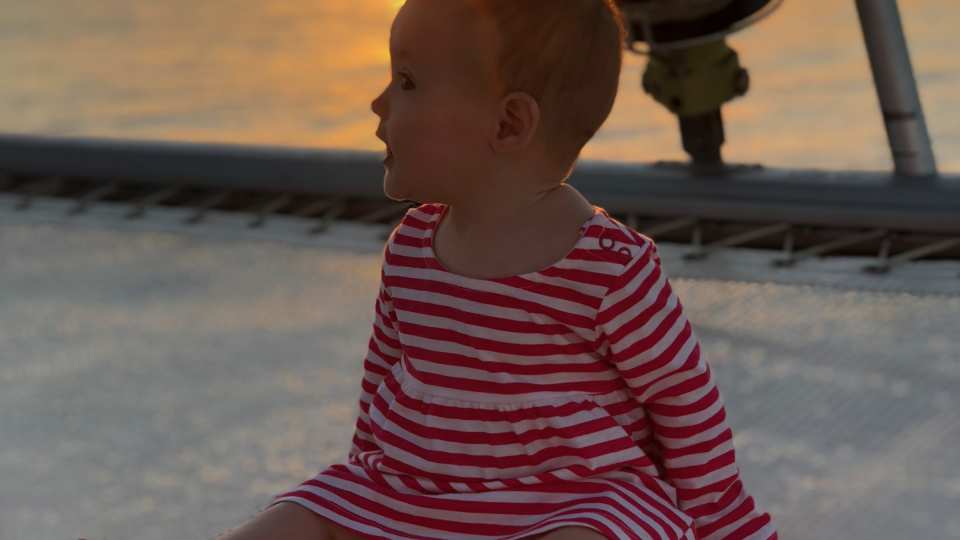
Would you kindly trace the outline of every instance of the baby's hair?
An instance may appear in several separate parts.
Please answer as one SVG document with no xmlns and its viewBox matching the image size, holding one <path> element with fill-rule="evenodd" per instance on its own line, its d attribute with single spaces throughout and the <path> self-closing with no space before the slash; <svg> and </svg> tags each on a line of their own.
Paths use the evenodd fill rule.
<svg viewBox="0 0 960 540">
<path fill-rule="evenodd" d="M 503 95 L 515 91 L 526 92 L 538 101 L 541 111 L 540 134 L 549 152 L 562 159 L 569 173 L 585 144 L 592 138 L 609 116 L 617 96 L 626 32 L 621 12 L 613 0 L 468 0 L 478 12 L 492 19 L 499 33 L 501 46 L 497 60 L 498 90 Z"/>
</svg>

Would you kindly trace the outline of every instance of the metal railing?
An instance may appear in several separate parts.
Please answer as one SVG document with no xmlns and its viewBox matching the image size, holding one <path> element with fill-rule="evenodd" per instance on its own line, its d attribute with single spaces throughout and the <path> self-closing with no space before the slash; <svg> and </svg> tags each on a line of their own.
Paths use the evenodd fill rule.
<svg viewBox="0 0 960 540">
<path fill-rule="evenodd" d="M 684 166 L 666 163 L 652 165 L 587 161 L 579 163 L 569 182 L 593 202 L 641 232 L 658 240 L 690 244 L 689 261 L 702 260 L 718 248 L 745 247 L 777 251 L 770 264 L 788 267 L 809 258 L 836 255 L 870 256 L 876 259 L 863 267 L 865 272 L 885 272 L 905 263 L 922 259 L 960 260 L 960 177 L 906 178 L 884 173 L 773 169 L 760 167 L 735 167 L 724 177 L 692 176 Z M 307 233 L 320 234 L 334 218 L 393 225 L 413 202 L 399 203 L 383 197 L 381 154 L 295 148 L 7 135 L 0 137 L 0 192 L 16 196 L 15 210 L 25 210 L 37 196 L 75 199 L 73 215 L 98 202 L 130 204 L 129 219 L 143 216 L 152 205 L 194 208 L 187 222 L 199 223 L 210 209 L 250 214 L 250 227 L 260 226 L 273 215 L 298 216 L 316 222 Z"/>
</svg>

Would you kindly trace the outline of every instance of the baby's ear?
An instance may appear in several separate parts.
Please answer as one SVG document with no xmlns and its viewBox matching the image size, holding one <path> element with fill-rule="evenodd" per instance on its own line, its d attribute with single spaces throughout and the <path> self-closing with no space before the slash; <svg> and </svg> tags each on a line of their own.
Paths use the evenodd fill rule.
<svg viewBox="0 0 960 540">
<path fill-rule="evenodd" d="M 533 139 L 540 122 L 540 109 L 536 99 L 524 92 L 513 92 L 502 98 L 498 111 L 496 132 L 491 144 L 494 150 L 500 152 L 512 152 L 521 150 L 528 146 Z"/>
</svg>

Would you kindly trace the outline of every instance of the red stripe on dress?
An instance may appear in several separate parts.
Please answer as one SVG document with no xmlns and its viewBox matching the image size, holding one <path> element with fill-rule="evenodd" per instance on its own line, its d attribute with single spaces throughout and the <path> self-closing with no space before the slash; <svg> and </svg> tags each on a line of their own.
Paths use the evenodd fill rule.
<svg viewBox="0 0 960 540">
<path fill-rule="evenodd" d="M 635 316 L 629 319 L 608 335 L 611 345 L 617 345 L 626 336 L 632 334 L 644 326 L 656 315 L 666 310 L 667 303 L 671 296 L 671 289 L 663 286 L 652 304 Z M 649 289 L 642 292 L 639 288 L 635 293 L 624 300 L 630 303 L 630 307 L 641 303 L 648 297 Z M 680 316 L 682 312 L 678 303 L 664 318 L 673 320 Z M 661 322 L 657 330 L 669 330 L 669 326 L 663 328 L 664 322 Z M 652 338 L 655 333 L 644 340 Z"/>
<path fill-rule="evenodd" d="M 696 488 L 685 488 L 678 486 L 678 497 L 684 501 L 697 499 L 707 494 L 722 493 L 728 489 L 733 483 L 739 481 L 736 475 L 725 478 L 716 482 Z"/>
<path fill-rule="evenodd" d="M 740 497 L 743 490 L 742 483 L 734 478 L 728 484 L 721 493 L 723 494 L 713 502 L 704 503 L 688 509 L 689 514 L 696 517 L 704 517 L 721 512 L 732 504 Z"/>
<path fill-rule="evenodd" d="M 675 481 L 702 477 L 706 475 L 735 463 L 735 451 L 731 449 L 711 459 L 705 463 L 700 465 L 681 467 L 675 467 L 667 466 L 671 479 Z"/>
<path fill-rule="evenodd" d="M 592 309 L 599 307 L 601 301 L 600 297 L 584 293 L 566 286 L 553 283 L 537 281 L 518 276 L 489 279 L 478 279 L 478 281 L 490 281 L 520 290 L 545 296 L 558 300 L 562 300 L 583 305 Z M 571 269 L 551 268 L 533 273 L 548 277 L 566 279 L 573 282 L 582 283 L 579 279 L 581 272 Z M 432 261 L 439 263 L 436 259 Z"/>
<path fill-rule="evenodd" d="M 443 207 L 442 209 L 441 203 L 425 203 L 416 209 L 420 211 L 432 215 L 441 214 Z"/>
<path fill-rule="evenodd" d="M 384 349 L 380 347 L 381 343 L 394 350 L 401 350 L 402 347 L 399 341 L 392 340 L 391 338 L 382 332 L 379 328 L 375 328 L 372 333 L 372 341 L 370 349 L 372 351 L 384 360 L 392 365 L 400 358 L 393 354 L 387 353 Z"/>
<path fill-rule="evenodd" d="M 408 213 L 402 221 L 401 225 L 416 229 L 423 231 L 427 231 L 432 229 L 433 220 L 428 218 L 430 220 L 424 220 L 412 213 Z"/>
<path fill-rule="evenodd" d="M 613 415 L 620 415 L 636 411 L 637 409 L 644 409 L 638 401 L 628 394 L 624 394 L 624 399 L 621 401 L 610 403 L 606 405 L 602 405 Z"/>
<path fill-rule="evenodd" d="M 729 429 L 724 431 L 716 437 L 710 440 L 684 447 L 678 448 L 663 448 L 663 457 L 669 459 L 675 459 L 686 456 L 702 454 L 707 453 L 718 447 L 725 442 L 732 439 L 732 430 Z"/>
<path fill-rule="evenodd" d="M 568 426 L 558 427 L 553 426 L 519 432 L 509 430 L 498 432 L 474 431 L 466 431 L 447 428 L 428 427 L 416 422 L 408 420 L 397 414 L 391 414 L 385 401 L 378 396 L 374 401 L 374 405 L 383 412 L 386 418 L 409 433 L 425 438 L 453 443 L 466 444 L 481 444 L 493 446 L 513 444 L 533 444 L 541 440 L 556 437 L 570 439 L 587 436 L 614 427 L 619 427 L 611 418 L 607 417 L 596 418 Z"/>
<path fill-rule="evenodd" d="M 409 322 L 400 322 L 400 330 L 407 335 L 421 337 L 432 340 L 448 342 L 486 351 L 530 357 L 539 356 L 574 355 L 590 354 L 593 350 L 590 343 L 581 341 L 564 344 L 556 344 L 547 342 L 526 344 L 504 342 L 498 340 L 479 337 L 455 330 Z"/>
<path fill-rule="evenodd" d="M 698 531 L 702 536 L 707 537 L 712 534 L 721 529 L 735 524 L 751 513 L 755 507 L 754 502 L 752 497 L 746 497 L 741 504 L 717 520 L 703 525 L 698 526 Z M 731 535 L 726 538 L 743 538 Z"/>
<path fill-rule="evenodd" d="M 389 370 L 374 362 L 372 356 L 375 355 L 379 357 L 389 364 L 391 359 L 395 358 L 382 352 L 373 340 L 371 341 L 368 354 L 363 363 L 364 370 L 368 371 L 370 376 L 371 375 L 382 377 L 389 373 Z M 372 392 L 373 388 L 368 390 Z M 367 380 L 365 377 L 363 380 Z"/>
<path fill-rule="evenodd" d="M 398 245 L 415 248 L 423 248 L 429 245 L 429 237 L 419 236 L 412 236 L 399 232 L 394 237 L 392 245 Z"/>
<path fill-rule="evenodd" d="M 711 407 L 721 398 L 717 387 L 713 387 L 709 392 L 693 403 L 681 405 L 675 405 L 663 403 L 651 403 L 646 405 L 646 409 L 650 413 L 662 416 L 678 417 L 685 416 L 701 412 Z"/>
<path fill-rule="evenodd" d="M 399 511 L 392 507 L 371 500 L 346 490 L 339 489 L 316 480 L 308 480 L 305 484 L 330 492 L 373 515 L 388 519 L 393 521 L 449 533 L 486 535 L 493 536 L 506 536 L 524 530 L 523 526 L 513 526 L 494 523 L 465 523 L 457 521 L 435 518 L 424 515 L 412 515 Z M 382 520 L 371 524 L 378 528 L 387 529 L 392 535 L 397 535 L 401 538 L 421 538 L 436 540 L 436 537 L 427 537 L 416 535 L 404 530 L 400 530 L 384 525 Z M 312 495 L 309 499 L 312 503 L 323 498 L 306 491 L 299 491 L 297 495 L 306 498 Z"/>
<path fill-rule="evenodd" d="M 596 361 L 585 363 L 572 361 L 568 363 L 560 362 L 537 364 L 519 364 L 507 362 L 500 362 L 448 352 L 435 351 L 416 347 L 409 346 L 404 348 L 410 358 L 416 359 L 434 364 L 474 369 L 494 373 L 506 373 L 520 375 L 544 375 L 574 373 L 603 373 L 611 370 L 608 364 Z"/>
<path fill-rule="evenodd" d="M 722 424 L 726 417 L 725 409 L 721 408 L 710 417 L 698 423 L 681 426 L 666 426 L 659 423 L 656 417 L 651 417 L 654 427 L 654 431 L 662 437 L 674 439 L 686 439 L 694 436 L 704 431 Z"/>
<path fill-rule="evenodd" d="M 424 291 L 437 294 L 442 294 L 482 304 L 486 304 L 492 307 L 524 311 L 530 314 L 536 314 L 548 316 L 559 323 L 578 328 L 593 330 L 594 326 L 594 321 L 591 317 L 568 312 L 530 300 L 522 299 L 510 295 L 483 291 L 479 291 L 456 285 L 439 281 L 393 275 L 387 275 L 384 279 L 393 290 L 404 288 L 414 291 Z"/>
<path fill-rule="evenodd" d="M 661 369 L 676 361 L 679 351 L 683 349 L 689 341 L 691 334 L 687 327 L 674 338 L 672 343 L 656 356 L 628 369 L 621 368 L 621 374 L 626 379 L 641 379 L 644 375 Z M 638 342 L 621 353 L 614 353 L 614 363 L 620 363 L 625 362 L 659 345 L 659 340 L 652 343 L 646 344 Z M 638 394 L 642 394 L 652 385 L 660 381 L 665 377 L 689 367 L 695 366 L 700 361 L 695 347 L 687 360 L 683 362 L 683 367 L 671 370 L 666 374 L 635 388 Z M 673 324 L 666 320 L 664 325 Z M 633 350 L 633 354 L 626 353 Z"/>
<path fill-rule="evenodd" d="M 524 407 L 522 411 L 516 410 L 501 410 L 493 408 L 479 408 L 472 404 L 468 406 L 459 406 L 452 404 L 448 399 L 444 403 L 436 402 L 425 403 L 406 394 L 395 379 L 389 376 L 384 382 L 393 394 L 395 400 L 406 408 L 416 411 L 422 414 L 450 420 L 465 420 L 495 422 L 515 422 L 526 419 L 547 419 L 553 417 L 564 417 L 583 409 L 582 401 L 569 402 L 558 405 L 540 405 Z"/>
<path fill-rule="evenodd" d="M 386 301 L 384 298 L 378 297 L 377 301 L 375 304 L 375 313 L 387 328 L 392 328 L 393 323 L 396 323 L 395 314 L 392 309 L 390 309 L 386 306 L 394 304 L 393 303 L 392 299 Z M 388 296 L 384 288 L 383 296 Z"/>
<path fill-rule="evenodd" d="M 633 441 L 627 437 L 602 441 L 588 446 L 574 447 L 563 445 L 550 446 L 535 452 L 503 456 L 476 455 L 423 448 L 393 432 L 387 430 L 375 423 L 371 423 L 372 430 L 378 440 L 416 456 L 432 464 L 452 466 L 452 468 L 463 467 L 491 469 L 505 469 L 540 466 L 549 460 L 574 457 L 588 460 L 625 450 L 634 447 Z M 492 480 L 485 477 L 469 477 L 469 480 Z M 389 455 L 384 458 L 392 460 Z"/>
<path fill-rule="evenodd" d="M 465 324 L 488 329 L 546 336 L 576 335 L 565 325 L 557 323 L 542 323 L 531 321 L 521 321 L 463 310 L 451 306 L 422 301 L 401 298 L 394 301 L 394 307 L 403 311 L 422 315 L 447 318 Z"/>
<path fill-rule="evenodd" d="M 356 523 L 362 524 L 377 529 L 383 530 L 392 536 L 381 536 L 375 535 L 366 531 L 361 532 L 354 529 L 348 525 L 343 525 L 329 518 L 323 518 L 332 521 L 342 527 L 346 527 L 359 534 L 363 534 L 365 539 L 387 540 L 391 540 L 399 534 L 411 540 L 436 540 L 436 538 L 420 536 L 413 536 L 405 532 L 386 527 L 375 521 L 356 514 L 345 508 L 325 498 L 304 490 L 298 490 L 283 494 L 277 498 L 283 498 L 294 497 L 304 499 L 314 504 L 327 509 Z M 293 501 L 276 501 L 279 502 L 291 502 L 296 503 Z"/>
<path fill-rule="evenodd" d="M 580 281 L 608 288 L 619 276 L 619 272 L 623 271 L 624 267 L 632 261 L 633 257 L 618 252 L 600 248 L 576 248 L 567 255 L 567 259 L 572 261 L 595 262 L 606 266 L 611 264 L 619 266 L 618 274 L 613 275 L 600 271 L 580 269 L 578 270 L 591 274 Z M 599 237 L 602 233 L 594 232 L 587 232 L 583 237 Z M 597 226 L 593 227 L 599 231 L 603 227 Z"/>
<path fill-rule="evenodd" d="M 691 357 L 684 366 L 683 370 L 693 370 L 693 367 L 687 366 L 704 366 L 705 371 L 700 374 L 682 381 L 670 387 L 660 391 L 649 398 L 650 402 L 661 400 L 666 398 L 683 396 L 691 392 L 702 388 L 706 385 L 711 383 L 712 378 L 708 365 L 700 363 L 697 358 Z"/>
<path fill-rule="evenodd" d="M 611 497 L 578 499 L 576 501 L 590 502 L 596 499 L 603 501 L 630 517 L 632 522 L 644 530 L 650 537 L 637 536 L 635 527 L 628 525 L 618 518 L 613 521 L 621 525 L 622 531 L 640 540 L 645 540 L 649 538 L 663 538 L 653 527 L 650 522 L 656 522 L 662 529 L 669 530 L 669 526 L 658 517 L 651 513 L 647 513 L 648 508 L 638 507 L 625 507 Z M 548 493 L 603 493 L 608 492 L 610 486 L 591 482 L 579 482 L 574 484 L 568 483 L 562 484 L 544 484 L 536 486 L 537 489 L 532 491 Z M 560 519 L 552 516 L 535 525 L 538 527 L 545 522 L 556 522 Z M 568 512 L 576 512 L 578 504 L 573 504 Z M 592 487 L 589 491 L 574 489 L 586 486 Z M 609 531 L 605 524 L 602 529 Z M 556 487 L 560 489 L 552 489 Z"/>
<path fill-rule="evenodd" d="M 683 317 L 682 311 L 678 305 L 667 313 L 649 334 L 623 349 L 619 351 L 614 351 L 613 356 L 616 361 L 621 361 L 638 355 L 644 351 L 655 347 L 666 335 L 672 328 L 677 320 Z M 633 334 L 652 320 L 655 315 L 660 314 L 664 311 L 667 292 L 664 290 L 654 305 L 635 317 L 615 331 L 612 336 L 608 336 L 612 347 L 616 347 L 627 336 Z M 680 337 L 688 336 L 690 332 L 686 320 Z M 660 358 L 669 353 L 677 351 L 671 349 L 661 353 Z"/>
<path fill-rule="evenodd" d="M 603 237 L 618 243 L 629 245 L 635 245 L 642 247 L 644 242 L 638 242 L 636 238 L 624 232 L 620 227 L 610 228 L 605 227 L 603 233 Z"/>
<path fill-rule="evenodd" d="M 450 475 L 421 469 L 405 462 L 399 461 L 387 455 L 380 455 L 378 460 L 385 466 L 401 473 L 429 479 L 435 482 L 446 481 L 455 484 L 461 484 L 465 482 L 507 482 L 504 478 L 469 477 L 460 475 Z M 591 469 L 581 465 L 569 466 L 558 470 L 568 470 L 582 478 L 588 478 L 635 464 L 630 462 L 617 462 Z M 448 491 L 459 491 L 451 487 Z M 516 478 L 530 478 L 529 475 Z M 636 464 L 641 460 L 637 459 Z"/>
<path fill-rule="evenodd" d="M 658 265 L 633 293 L 599 313 L 596 323 L 604 325 L 628 309 L 647 294 L 649 290 L 659 277 L 660 269 Z M 647 267 L 650 261 L 651 250 L 648 249 L 639 259 L 629 267 L 625 271 L 611 286 L 607 296 L 629 283 L 634 277 Z"/>
<path fill-rule="evenodd" d="M 420 381 L 422 384 L 454 390 L 476 392 L 506 396 L 538 392 L 555 392 L 559 393 L 574 392 L 583 392 L 601 394 L 613 392 L 622 388 L 622 382 L 618 377 L 607 381 L 583 381 L 546 384 L 501 382 L 492 387 L 474 379 L 448 376 L 417 370 L 411 365 L 409 375 Z"/>
<path fill-rule="evenodd" d="M 607 287 L 615 276 L 609 274 L 576 268 L 554 267 L 552 266 L 539 273 L 545 276 L 559 278 L 580 283 L 603 287 Z M 607 253 L 603 250 L 576 248 L 566 255 L 566 260 L 598 260 L 595 253 Z M 599 297 L 593 297 L 597 299 L 597 303 L 595 307 L 599 307 Z M 609 262 L 602 259 L 598 259 L 603 262 Z"/>
<path fill-rule="evenodd" d="M 749 521 L 729 534 L 726 538 L 734 539 L 747 538 L 772 522 L 769 514 L 763 514 Z M 770 540 L 774 540 L 778 537 L 775 532 L 770 538 Z"/>
<path fill-rule="evenodd" d="M 626 469 L 625 471 L 635 476 L 643 486 L 650 490 L 653 495 L 659 495 L 659 500 L 633 483 L 627 482 L 618 482 L 618 485 L 631 492 L 637 497 L 643 500 L 667 516 L 673 524 L 682 529 L 685 527 L 688 520 L 684 518 L 689 516 L 684 515 L 674 504 L 661 485 L 653 478 L 639 471 L 633 471 Z"/>
<path fill-rule="evenodd" d="M 397 493 L 390 488 L 351 473 L 343 464 L 336 464 L 327 469 L 321 476 L 328 475 L 363 486 L 373 491 L 390 491 L 391 495 L 402 499 L 405 503 L 426 508 L 434 508 L 452 512 L 471 513 L 504 513 L 522 515 L 535 515 L 564 509 L 569 503 L 564 501 L 556 502 L 504 501 L 476 500 L 459 497 L 448 497 L 413 494 Z M 532 493 L 557 494 L 603 494 L 609 491 L 610 486 L 603 482 L 586 480 L 579 482 L 531 485 L 518 484 L 519 489 L 504 493 L 504 495 L 528 495 Z M 649 494 L 638 493 L 644 500 L 660 510 L 663 503 L 651 498 Z M 631 512 L 614 500 L 612 504 L 627 513 Z M 613 480 L 617 487 L 623 488 L 630 484 Z M 678 524 L 683 524 L 681 519 Z"/>
</svg>

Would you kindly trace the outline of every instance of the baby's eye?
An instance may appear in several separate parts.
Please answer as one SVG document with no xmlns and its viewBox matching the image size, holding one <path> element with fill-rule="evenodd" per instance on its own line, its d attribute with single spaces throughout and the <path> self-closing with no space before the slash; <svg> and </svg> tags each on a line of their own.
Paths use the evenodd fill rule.
<svg viewBox="0 0 960 540">
<path fill-rule="evenodd" d="M 400 87 L 404 90 L 411 90 L 415 88 L 412 81 L 406 74 L 402 73 L 398 73 L 398 77 L 400 82 Z M 404 83 L 408 83 L 408 86 L 405 86 Z"/>
</svg>

